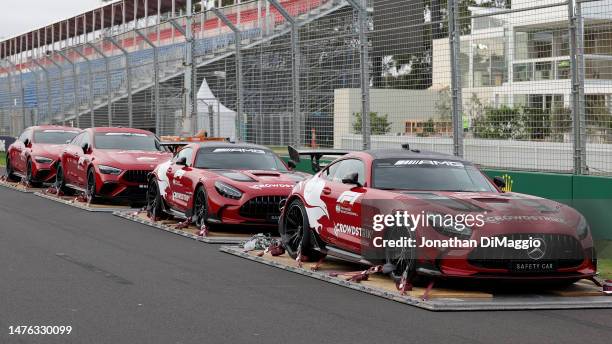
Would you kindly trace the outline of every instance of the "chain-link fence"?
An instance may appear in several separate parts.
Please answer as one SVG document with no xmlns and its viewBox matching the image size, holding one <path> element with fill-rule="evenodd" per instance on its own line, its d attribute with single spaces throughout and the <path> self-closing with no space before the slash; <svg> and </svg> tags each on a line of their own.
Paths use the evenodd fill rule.
<svg viewBox="0 0 612 344">
<path fill-rule="evenodd" d="M 0 75 L 0 134 L 16 135 L 27 125 L 50 123 L 63 123 L 80 127 L 116 125 L 148 129 L 160 135 L 192 135 L 205 130 L 209 136 L 228 137 L 271 146 L 294 145 L 359 149 L 396 147 L 407 142 L 411 147 L 460 155 L 487 167 L 612 175 L 612 0 L 603 0 L 265 0 L 215 0 L 120 0 L 87 14 L 2 42 L 2 67 Z"/>
</svg>

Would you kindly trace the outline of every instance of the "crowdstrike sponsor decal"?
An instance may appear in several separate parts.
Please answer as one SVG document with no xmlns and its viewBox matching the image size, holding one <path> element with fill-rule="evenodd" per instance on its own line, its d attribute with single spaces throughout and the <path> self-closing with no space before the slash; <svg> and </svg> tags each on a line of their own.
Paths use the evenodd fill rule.
<svg viewBox="0 0 612 344">
<path fill-rule="evenodd" d="M 255 185 L 251 185 L 250 188 L 258 190 L 272 188 L 292 188 L 295 186 L 291 184 L 257 184 Z"/>
<path fill-rule="evenodd" d="M 454 161 L 431 160 L 418 160 L 413 159 L 409 160 L 399 160 L 393 165 L 398 166 L 423 165 L 441 166 L 446 167 L 452 167 L 463 168 L 464 164 L 460 162 Z"/>
<path fill-rule="evenodd" d="M 263 150 L 258 149 L 242 148 L 217 148 L 212 151 L 215 153 L 235 152 L 244 153 L 248 153 L 263 154 L 267 153 Z"/>
<path fill-rule="evenodd" d="M 369 239 L 372 237 L 372 232 L 367 230 L 363 230 L 362 228 L 357 226 L 340 223 L 335 223 L 334 225 L 333 232 L 336 237 L 340 235 L 347 235 L 359 237 Z"/>
</svg>

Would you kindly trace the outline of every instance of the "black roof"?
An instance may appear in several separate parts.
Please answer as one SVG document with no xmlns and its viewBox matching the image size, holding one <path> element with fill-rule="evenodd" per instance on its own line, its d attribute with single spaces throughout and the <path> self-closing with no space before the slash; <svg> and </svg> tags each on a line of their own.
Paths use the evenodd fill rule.
<svg viewBox="0 0 612 344">
<path fill-rule="evenodd" d="M 399 159 L 403 158 L 410 159 L 443 159 L 451 161 L 457 161 L 461 162 L 470 163 L 469 162 L 459 157 L 453 155 L 430 151 L 419 150 L 397 149 L 374 149 L 366 151 L 366 153 L 371 155 L 375 159 Z"/>
</svg>

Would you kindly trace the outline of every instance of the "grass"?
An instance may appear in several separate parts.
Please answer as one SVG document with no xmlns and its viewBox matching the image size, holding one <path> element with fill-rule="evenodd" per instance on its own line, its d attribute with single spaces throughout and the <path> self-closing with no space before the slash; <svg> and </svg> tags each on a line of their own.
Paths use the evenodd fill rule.
<svg viewBox="0 0 612 344">
<path fill-rule="evenodd" d="M 6 162 L 5 163 L 5 158 L 6 158 L 4 154 L 0 153 L 0 166 L 5 166 Z"/>
<path fill-rule="evenodd" d="M 598 270 L 602 278 L 612 279 L 612 241 L 606 240 L 596 241 L 596 247 L 598 259 Z"/>
</svg>

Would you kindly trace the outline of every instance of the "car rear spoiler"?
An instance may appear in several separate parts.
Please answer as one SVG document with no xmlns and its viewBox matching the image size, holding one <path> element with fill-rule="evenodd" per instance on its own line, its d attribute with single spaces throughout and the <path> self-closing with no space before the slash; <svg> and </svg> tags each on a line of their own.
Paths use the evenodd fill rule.
<svg viewBox="0 0 612 344">
<path fill-rule="evenodd" d="M 326 165 L 322 165 L 320 161 L 321 157 L 326 156 L 342 156 L 353 152 L 349 150 L 333 149 L 298 149 L 292 146 L 288 146 L 289 157 L 293 162 L 298 163 L 301 161 L 301 156 L 310 156 L 312 169 L 315 172 L 317 172 L 326 167 Z"/>
<path fill-rule="evenodd" d="M 161 146 L 167 148 L 170 152 L 175 153 L 181 148 L 191 143 L 189 142 L 184 142 L 176 141 L 178 142 L 170 141 L 166 141 L 160 143 Z"/>
</svg>

